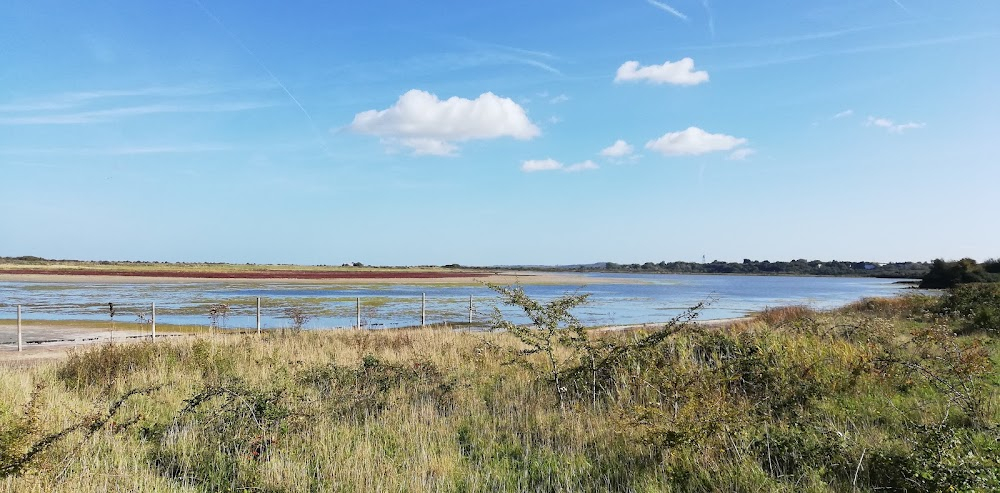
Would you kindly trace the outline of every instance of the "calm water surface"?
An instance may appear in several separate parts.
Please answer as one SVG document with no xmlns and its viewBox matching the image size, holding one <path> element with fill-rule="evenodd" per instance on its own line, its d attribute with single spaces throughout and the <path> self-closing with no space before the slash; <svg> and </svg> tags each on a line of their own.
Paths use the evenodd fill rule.
<svg viewBox="0 0 1000 493">
<path fill-rule="evenodd" d="M 208 324 L 208 307 L 215 303 L 229 303 L 232 311 L 225 323 L 230 328 L 255 326 L 255 299 L 261 296 L 264 328 L 288 327 L 290 323 L 282 316 L 285 307 L 300 306 L 313 316 L 306 328 L 353 326 L 356 322 L 356 298 L 361 298 L 363 324 L 375 327 L 395 327 L 419 324 L 421 293 L 426 293 L 427 322 L 468 322 L 470 294 L 473 298 L 473 319 L 478 324 L 487 324 L 499 298 L 484 286 L 382 285 L 343 285 L 266 282 L 248 284 L 221 281 L 188 283 L 128 283 L 0 282 L 0 319 L 14 318 L 16 304 L 22 304 L 24 319 L 61 320 L 108 320 L 108 302 L 115 302 L 118 321 L 135 322 L 139 312 L 148 311 L 150 302 L 156 302 L 158 323 Z M 574 285 L 527 285 L 523 288 L 531 296 L 544 301 L 569 293 L 589 293 L 589 303 L 573 312 L 588 325 L 630 324 L 665 321 L 700 301 L 712 301 L 702 312 L 701 319 L 734 318 L 765 307 L 799 304 L 817 308 L 834 308 L 868 296 L 890 296 L 904 292 L 904 285 L 887 279 L 766 276 L 627 274 L 587 274 L 601 283 Z M 500 306 L 503 313 L 512 320 L 524 322 L 516 310 Z"/>
</svg>

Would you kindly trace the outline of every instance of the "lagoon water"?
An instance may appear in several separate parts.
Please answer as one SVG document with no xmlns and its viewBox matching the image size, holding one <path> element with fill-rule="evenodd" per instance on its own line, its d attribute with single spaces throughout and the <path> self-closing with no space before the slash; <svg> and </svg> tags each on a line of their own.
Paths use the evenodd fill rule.
<svg viewBox="0 0 1000 493">
<path fill-rule="evenodd" d="M 486 326 L 499 300 L 495 293 L 484 286 L 377 284 L 342 285 L 271 282 L 249 283 L 218 282 L 156 283 L 0 282 L 0 319 L 14 319 L 15 305 L 22 304 L 24 319 L 57 320 L 108 320 L 108 302 L 116 304 L 116 322 L 136 322 L 139 312 L 148 312 L 150 302 L 156 302 L 158 323 L 208 325 L 208 307 L 215 303 L 228 303 L 232 310 L 224 325 L 230 328 L 255 327 L 255 298 L 262 297 L 262 325 L 266 328 L 288 327 L 291 323 L 282 316 L 285 307 L 300 306 L 313 316 L 305 328 L 348 327 L 356 324 L 356 299 L 361 298 L 363 324 L 375 328 L 420 325 L 421 294 L 426 293 L 427 323 L 468 321 L 470 295 L 473 299 L 473 318 L 476 325 Z M 573 312 L 587 325 L 606 325 L 663 322 L 704 300 L 711 303 L 701 311 L 700 319 L 734 318 L 762 308 L 789 305 L 804 305 L 820 309 L 839 307 L 864 297 L 891 296 L 905 292 L 903 284 L 888 279 L 772 276 L 626 274 L 588 274 L 595 284 L 524 285 L 526 293 L 543 301 L 570 293 L 589 293 L 589 302 Z M 504 315 L 517 323 L 526 321 L 515 309 L 499 306 Z"/>
</svg>

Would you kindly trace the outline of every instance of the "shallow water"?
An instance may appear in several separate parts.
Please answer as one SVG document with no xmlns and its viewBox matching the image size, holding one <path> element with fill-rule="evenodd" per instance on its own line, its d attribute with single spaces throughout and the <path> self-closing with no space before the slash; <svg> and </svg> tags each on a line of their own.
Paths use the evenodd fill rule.
<svg viewBox="0 0 1000 493">
<path fill-rule="evenodd" d="M 270 282 L 251 283 L 222 281 L 185 283 L 123 282 L 0 282 L 0 319 L 14 319 L 16 304 L 23 304 L 23 318 L 46 320 L 109 320 L 108 302 L 115 303 L 117 321 L 134 322 L 140 312 L 148 312 L 150 303 L 156 302 L 158 323 L 209 325 L 208 308 L 213 303 L 229 303 L 231 311 L 224 323 L 229 328 L 254 328 L 256 297 L 262 298 L 262 325 L 265 329 L 291 326 L 283 311 L 290 306 L 300 307 L 313 316 L 305 328 L 344 327 L 356 325 L 356 300 L 361 297 L 362 323 L 375 328 L 420 325 L 421 295 L 426 292 L 427 323 L 469 321 L 469 296 L 473 297 L 473 319 L 476 325 L 487 325 L 499 298 L 485 286 L 423 285 L 343 285 Z M 821 309 L 841 306 L 864 297 L 897 295 L 906 286 L 887 279 L 766 276 L 628 274 L 587 274 L 601 283 L 578 285 L 524 285 L 527 294 L 544 301 L 569 293 L 589 293 L 589 302 L 573 312 L 587 325 L 633 324 L 665 321 L 703 300 L 712 303 L 702 311 L 700 319 L 734 318 L 768 306 L 803 305 Z M 526 321 L 516 310 L 501 306 L 501 311 L 516 323 Z"/>
</svg>

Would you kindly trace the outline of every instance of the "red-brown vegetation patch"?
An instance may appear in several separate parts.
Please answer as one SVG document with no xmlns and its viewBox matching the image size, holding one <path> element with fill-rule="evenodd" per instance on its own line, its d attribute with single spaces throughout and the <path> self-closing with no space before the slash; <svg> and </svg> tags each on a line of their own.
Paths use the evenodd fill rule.
<svg viewBox="0 0 1000 493">
<path fill-rule="evenodd" d="M 470 271 L 448 271 L 364 270 L 345 270 L 341 271 L 327 270 L 289 270 L 233 271 L 223 272 L 180 270 L 147 270 L 83 269 L 18 269 L 0 269 L 0 274 L 17 275 L 57 275 L 174 278 L 235 279 L 306 279 L 325 280 L 348 279 L 443 279 L 481 277 L 491 273 Z"/>
</svg>

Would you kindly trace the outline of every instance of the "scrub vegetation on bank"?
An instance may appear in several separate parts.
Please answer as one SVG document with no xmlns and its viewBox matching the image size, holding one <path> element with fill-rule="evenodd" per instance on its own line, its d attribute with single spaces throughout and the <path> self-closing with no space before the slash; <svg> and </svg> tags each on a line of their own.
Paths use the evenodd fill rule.
<svg viewBox="0 0 1000 493">
<path fill-rule="evenodd" d="M 953 291 L 941 298 L 920 296 L 865 300 L 829 313 L 798 307 L 771 309 L 729 327 L 704 327 L 690 322 L 697 312 L 689 312 L 657 331 L 624 333 L 586 332 L 568 313 L 587 297 L 571 296 L 540 304 L 516 288 L 496 288 L 507 302 L 520 306 L 535 323 L 530 328 L 495 321 L 507 331 L 472 333 L 448 330 L 300 332 L 93 347 L 74 351 L 66 360 L 26 368 L 0 367 L 0 488 L 9 491 L 923 491 L 994 491 L 1000 488 L 1000 328 L 980 322 L 975 309 L 999 306 L 998 292 Z"/>
</svg>

